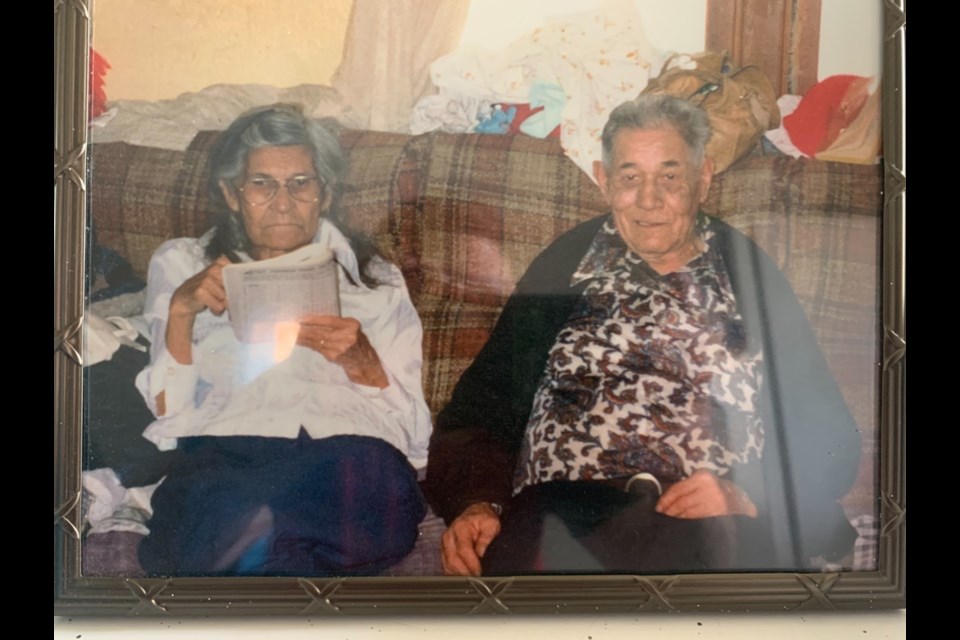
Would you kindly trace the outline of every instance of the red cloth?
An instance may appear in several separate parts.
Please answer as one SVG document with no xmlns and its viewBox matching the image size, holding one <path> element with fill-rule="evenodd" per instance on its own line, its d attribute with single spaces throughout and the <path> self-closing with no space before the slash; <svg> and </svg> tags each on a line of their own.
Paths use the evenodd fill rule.
<svg viewBox="0 0 960 640">
<path fill-rule="evenodd" d="M 520 128 L 521 124 L 528 118 L 544 109 L 543 105 L 533 109 L 529 103 L 511 105 L 505 104 L 501 105 L 504 110 L 512 106 L 517 109 L 515 117 L 510 124 L 506 135 L 516 135 L 521 133 Z M 546 137 L 560 139 L 560 131 L 561 127 L 559 125 Z"/>
<path fill-rule="evenodd" d="M 91 48 L 90 53 L 91 58 L 90 63 L 90 74 L 91 78 L 90 97 L 91 110 L 90 117 L 95 118 L 100 115 L 106 110 L 105 105 L 107 98 L 105 90 L 105 76 L 107 72 L 111 67 L 104 57 Z"/>
<path fill-rule="evenodd" d="M 806 155 L 811 156 L 829 147 L 836 139 L 842 130 L 856 118 L 868 98 L 870 78 L 851 75 L 837 75 L 829 77 L 814 85 L 802 99 L 796 110 L 783 118 L 783 125 L 795 146 Z"/>
</svg>

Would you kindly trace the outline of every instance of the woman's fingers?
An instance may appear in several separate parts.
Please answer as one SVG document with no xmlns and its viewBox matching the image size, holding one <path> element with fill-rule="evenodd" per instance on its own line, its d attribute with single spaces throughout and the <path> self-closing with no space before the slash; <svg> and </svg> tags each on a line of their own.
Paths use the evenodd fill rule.
<svg viewBox="0 0 960 640">
<path fill-rule="evenodd" d="M 176 289 L 171 300 L 171 315 L 195 315 L 207 308 L 216 315 L 221 315 L 228 307 L 226 294 L 222 278 L 222 268 L 231 263 L 225 257 L 221 256 L 209 266 L 188 279 Z"/>
<path fill-rule="evenodd" d="M 228 307 L 228 302 L 223 281 L 222 269 L 231 263 L 226 257 L 220 256 L 206 271 L 206 276 L 203 280 L 202 284 L 202 288 L 207 297 L 207 307 L 216 315 L 221 315 Z"/>
<path fill-rule="evenodd" d="M 383 388 L 389 386 L 389 380 L 382 366 L 378 355 L 362 330 L 359 321 L 353 318 L 311 315 L 301 319 L 300 333 L 298 337 L 298 344 L 309 347 L 329 360 L 341 366 L 352 381 L 361 385 Z"/>
<path fill-rule="evenodd" d="M 307 315 L 300 320 L 302 326 L 309 326 L 319 330 L 326 331 L 332 335 L 347 336 L 353 336 L 354 339 L 362 332 L 360 322 L 354 318 L 344 318 L 335 316 L 313 315 Z"/>
<path fill-rule="evenodd" d="M 298 339 L 298 343 L 322 354 L 329 360 L 336 361 L 350 350 L 357 341 L 357 335 L 333 328 L 326 324 L 318 324 L 301 321 Z"/>
<path fill-rule="evenodd" d="M 225 290 L 221 280 L 216 277 L 209 277 L 204 279 L 197 291 L 196 298 L 200 302 L 214 314 L 219 316 L 228 308 Z"/>
<path fill-rule="evenodd" d="M 308 346 L 322 353 L 330 359 L 335 360 L 344 355 L 353 347 L 360 342 L 362 334 L 359 321 L 352 318 L 341 318 L 330 316 L 322 316 L 312 315 L 301 319 L 300 332 L 305 338 Z"/>
</svg>

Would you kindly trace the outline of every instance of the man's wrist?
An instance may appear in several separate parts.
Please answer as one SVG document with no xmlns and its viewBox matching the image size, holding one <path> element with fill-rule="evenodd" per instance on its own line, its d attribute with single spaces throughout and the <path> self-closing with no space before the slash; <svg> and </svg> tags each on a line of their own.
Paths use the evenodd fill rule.
<svg viewBox="0 0 960 640">
<path fill-rule="evenodd" d="M 732 503 L 733 511 L 735 514 L 744 515 L 753 518 L 758 517 L 758 511 L 756 505 L 744 489 L 732 481 L 726 480 L 726 490 L 728 497 L 728 504 Z"/>
<path fill-rule="evenodd" d="M 473 502 L 464 509 L 461 515 L 471 515 L 477 513 L 482 513 L 491 514 L 499 518 L 500 518 L 503 512 L 503 506 L 501 503 L 488 501 L 480 501 L 476 502 Z"/>
</svg>

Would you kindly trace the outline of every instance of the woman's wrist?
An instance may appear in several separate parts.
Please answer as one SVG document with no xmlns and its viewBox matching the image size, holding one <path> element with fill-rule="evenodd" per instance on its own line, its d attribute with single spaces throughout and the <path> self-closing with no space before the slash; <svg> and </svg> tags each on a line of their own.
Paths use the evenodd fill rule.
<svg viewBox="0 0 960 640">
<path fill-rule="evenodd" d="M 378 357 L 375 362 L 362 364 L 352 363 L 340 363 L 349 379 L 356 384 L 384 389 L 389 386 L 389 380 L 380 362 Z"/>
<path fill-rule="evenodd" d="M 389 386 L 389 380 L 383 368 L 379 357 L 375 350 L 362 333 L 355 344 L 335 361 L 342 367 L 350 380 L 354 383 L 383 389 Z"/>
<path fill-rule="evenodd" d="M 170 311 L 167 321 L 165 335 L 165 339 L 167 350 L 174 359 L 180 364 L 187 365 L 192 364 L 193 329 L 196 317 L 196 313 L 175 312 L 174 308 L 176 303 L 171 300 Z"/>
<path fill-rule="evenodd" d="M 172 295 L 168 308 L 168 319 L 176 318 L 193 321 L 199 313 L 199 310 L 194 309 L 192 305 L 182 299 L 178 294 L 179 290 Z"/>
</svg>

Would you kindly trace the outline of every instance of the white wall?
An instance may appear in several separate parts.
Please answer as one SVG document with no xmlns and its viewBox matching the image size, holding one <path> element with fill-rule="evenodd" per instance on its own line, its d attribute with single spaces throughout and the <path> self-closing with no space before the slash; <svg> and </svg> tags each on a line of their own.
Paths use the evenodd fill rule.
<svg viewBox="0 0 960 640">
<path fill-rule="evenodd" d="M 261 0 L 94 0 L 93 46 L 112 66 L 105 79 L 108 99 L 155 99 L 172 98 L 186 91 L 195 91 L 216 83 L 259 83 L 282 87 L 304 83 L 327 84 L 341 58 L 345 32 L 353 0 L 288 0 L 273 2 Z"/>
<path fill-rule="evenodd" d="M 879 77 L 882 67 L 882 0 L 823 0 L 821 19 L 819 79 L 838 74 L 850 74 Z"/>
<path fill-rule="evenodd" d="M 591 617 L 587 615 L 523 616 L 518 615 L 426 616 L 400 618 L 332 616 L 234 619 L 122 618 L 113 619 L 76 617 L 54 618 L 54 640 L 95 639 L 123 640 L 133 637 L 142 640 L 204 639 L 209 640 L 403 640 L 558 640 L 806 640 L 813 637 L 819 640 L 896 640 L 906 637 L 906 611 L 808 611 L 798 612 L 735 614 L 670 614 L 646 612 L 630 615 Z"/>
</svg>

